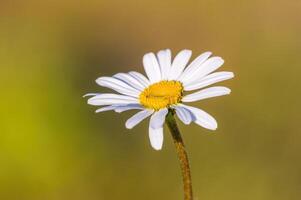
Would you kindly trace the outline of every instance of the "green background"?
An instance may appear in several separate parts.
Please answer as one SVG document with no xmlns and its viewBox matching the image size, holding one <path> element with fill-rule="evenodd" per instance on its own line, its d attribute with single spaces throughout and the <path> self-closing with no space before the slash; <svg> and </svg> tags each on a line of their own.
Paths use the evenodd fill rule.
<svg viewBox="0 0 301 200">
<path fill-rule="evenodd" d="M 109 76 L 116 73 L 134 70 L 143 72 L 142 57 L 144 53 L 170 48 L 174 54 L 184 48 L 193 49 L 193 58 L 207 50 L 225 59 L 225 63 L 221 70 L 232 71 L 237 75 L 234 79 L 220 84 L 232 88 L 232 95 L 202 101 L 193 104 L 205 110 L 217 119 L 219 126 L 218 130 L 213 132 L 194 125 L 180 125 L 191 161 L 195 200 L 298 200 L 301 196 L 301 130 L 300 126 L 301 96 L 300 82 L 301 64 L 300 58 L 301 48 L 301 2 L 297 0 L 264 0 L 242 1 L 237 0 L 171 1 L 73 1 L 69 0 L 19 1 L 0 1 L 0 198 L 4 200 L 90 200 L 141 199 L 149 200 L 182 199 L 182 185 L 178 162 L 169 132 L 165 131 L 163 151 L 156 152 L 149 145 L 146 121 L 132 130 L 127 130 L 123 124 L 134 112 L 119 114 L 111 112 L 94 114 L 95 107 L 89 106 L 82 97 L 85 93 L 107 91 L 96 85 L 95 79 L 100 76 Z"/>
</svg>

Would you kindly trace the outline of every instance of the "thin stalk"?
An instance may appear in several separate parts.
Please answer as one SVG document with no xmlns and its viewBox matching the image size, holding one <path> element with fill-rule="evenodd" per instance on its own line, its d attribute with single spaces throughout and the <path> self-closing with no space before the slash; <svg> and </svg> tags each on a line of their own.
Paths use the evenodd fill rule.
<svg viewBox="0 0 301 200">
<path fill-rule="evenodd" d="M 186 152 L 184 143 L 182 139 L 181 135 L 174 117 L 174 111 L 170 110 L 166 117 L 166 122 L 169 129 L 171 133 L 175 146 L 178 156 L 182 173 L 184 189 L 184 200 L 193 200 L 192 183 L 190 170 L 188 157 Z"/>
</svg>

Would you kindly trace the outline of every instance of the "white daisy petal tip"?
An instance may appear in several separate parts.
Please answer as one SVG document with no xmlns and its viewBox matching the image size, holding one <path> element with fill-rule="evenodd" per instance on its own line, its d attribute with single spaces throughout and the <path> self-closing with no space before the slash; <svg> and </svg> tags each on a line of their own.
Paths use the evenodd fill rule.
<svg viewBox="0 0 301 200">
<path fill-rule="evenodd" d="M 101 80 L 105 77 L 98 77 L 95 81 L 97 84 L 101 86 Z"/>
<path fill-rule="evenodd" d="M 191 115 L 192 117 L 192 121 L 201 126 L 207 129 L 212 130 L 216 130 L 217 128 L 217 123 L 215 119 L 209 114 L 202 110 L 198 108 L 182 104 L 178 105 L 188 111 Z"/>
<path fill-rule="evenodd" d="M 150 126 L 149 129 L 149 135 L 150 143 L 153 149 L 157 150 L 158 151 L 162 149 L 163 143 L 163 126 L 162 128 L 154 129 Z"/>
<path fill-rule="evenodd" d="M 143 110 L 139 112 L 134 115 L 126 121 L 125 125 L 127 129 L 131 129 L 142 121 L 146 118 L 150 116 L 153 112 L 154 111 L 148 110 Z"/>
<path fill-rule="evenodd" d="M 186 68 L 179 78 L 180 81 L 185 85 L 190 84 L 188 83 L 194 82 L 195 79 L 199 78 L 204 74 L 209 73 L 217 68 L 216 65 L 220 67 L 219 63 L 216 63 L 217 60 L 221 61 L 216 57 L 208 58 L 210 57 L 212 53 L 210 52 L 206 52 L 196 57 Z"/>
<path fill-rule="evenodd" d="M 94 97 L 92 97 L 87 100 L 87 104 L 91 105 L 95 105 L 96 106 L 98 104 L 95 104 L 94 99 Z"/>
<path fill-rule="evenodd" d="M 207 60 L 217 65 L 221 65 L 220 66 L 224 64 L 224 62 L 225 62 L 223 58 L 218 56 L 214 56 L 210 58 Z"/>
<path fill-rule="evenodd" d="M 208 126 L 207 125 L 207 129 L 213 131 L 217 130 L 218 126 L 217 122 L 215 120 L 215 123 L 213 123 Z"/>
<path fill-rule="evenodd" d="M 210 87 L 196 92 L 191 94 L 189 94 L 183 97 L 182 101 L 185 102 L 193 102 L 206 99 L 220 96 L 227 95 L 231 93 L 231 91 L 229 88 L 220 86 L 216 86 L 214 87 Z"/>
<path fill-rule="evenodd" d="M 212 52 L 211 51 L 207 51 L 202 54 L 208 54 L 208 57 L 212 55 Z"/>
<path fill-rule="evenodd" d="M 82 96 L 84 99 L 86 97 L 99 95 L 101 93 L 88 93 Z"/>
<path fill-rule="evenodd" d="M 167 79 L 170 71 L 171 65 L 171 51 L 168 49 L 164 50 L 160 50 L 157 54 L 158 59 L 160 67 L 161 73 L 161 79 Z"/>
<path fill-rule="evenodd" d="M 126 121 L 125 126 L 127 129 L 132 129 L 134 127 L 131 125 L 127 122 Z"/>
<path fill-rule="evenodd" d="M 163 109 L 156 112 L 151 116 L 149 124 L 149 137 L 151 145 L 155 150 L 160 150 L 162 149 L 163 141 L 163 128 L 165 120 L 165 117 L 168 112 L 168 109 Z"/>
<path fill-rule="evenodd" d="M 170 72 L 168 76 L 168 79 L 171 80 L 178 80 L 179 76 L 180 77 L 184 70 L 192 54 L 192 51 L 187 49 L 184 49 L 177 54 L 172 63 Z"/>
<path fill-rule="evenodd" d="M 221 90 L 224 90 L 224 95 L 229 95 L 231 92 L 232 91 L 230 88 L 226 87 L 219 86 L 221 88 Z M 218 86 L 217 86 L 218 87 Z"/>
<path fill-rule="evenodd" d="M 161 80 L 161 72 L 159 64 L 157 59 L 154 53 L 151 52 L 146 54 L 143 57 L 143 63 L 144 69 L 151 83 L 153 83 L 157 82 Z"/>
<path fill-rule="evenodd" d="M 217 57 L 218 60 L 219 58 L 219 60 L 223 65 L 225 61 L 222 57 Z"/>
<path fill-rule="evenodd" d="M 206 122 L 198 120 L 196 120 L 195 123 L 209 130 L 214 131 L 218 128 L 217 122 L 215 120 L 210 122 Z"/>
<path fill-rule="evenodd" d="M 164 145 L 159 145 L 157 146 L 152 146 L 154 150 L 158 151 L 162 150 L 162 146 Z"/>
<path fill-rule="evenodd" d="M 192 54 L 192 50 L 188 49 L 183 49 L 182 51 L 189 54 Z"/>
<path fill-rule="evenodd" d="M 232 90 L 229 88 L 225 89 L 229 92 L 226 94 L 230 94 Z"/>
<path fill-rule="evenodd" d="M 117 107 L 113 106 L 108 106 L 100 108 L 96 110 L 95 109 L 95 113 L 98 113 L 108 111 L 113 110 Z"/>
<path fill-rule="evenodd" d="M 234 75 L 232 72 L 221 71 L 223 72 L 217 72 L 210 74 L 195 81 L 189 84 L 184 86 L 184 90 L 186 91 L 190 91 L 200 89 L 216 83 L 221 82 L 226 80 L 231 79 L 235 76 Z"/>
</svg>

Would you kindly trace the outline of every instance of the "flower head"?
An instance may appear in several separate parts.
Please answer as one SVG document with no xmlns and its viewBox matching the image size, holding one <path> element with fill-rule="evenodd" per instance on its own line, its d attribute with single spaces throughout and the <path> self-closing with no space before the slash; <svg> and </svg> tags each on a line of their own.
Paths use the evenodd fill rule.
<svg viewBox="0 0 301 200">
<path fill-rule="evenodd" d="M 89 105 L 102 106 L 95 112 L 100 112 L 112 110 L 118 113 L 129 110 L 141 110 L 126 121 L 126 128 L 131 129 L 146 118 L 150 116 L 149 131 L 149 136 L 152 147 L 157 150 L 162 149 L 163 139 L 163 127 L 168 110 L 173 110 L 181 121 L 185 124 L 189 124 L 193 122 L 207 129 L 214 130 L 217 128 L 217 122 L 213 117 L 204 111 L 198 108 L 185 105 L 183 103 L 193 102 L 209 98 L 230 94 L 231 90 L 225 87 L 217 86 L 201 89 L 208 86 L 234 77 L 232 72 L 212 72 L 218 69 L 224 62 L 222 58 L 218 57 L 210 57 L 212 52 L 206 52 L 197 57 L 189 65 L 188 63 L 192 52 L 189 50 L 181 50 L 172 61 L 171 52 L 168 48 L 167 50 L 158 51 L 157 56 L 153 53 L 146 53 L 143 58 L 143 63 L 147 78 L 140 73 L 132 71 L 128 73 L 118 73 L 111 77 L 100 77 L 95 81 L 101 86 L 109 88 L 117 92 L 118 94 L 113 93 L 89 94 L 84 96 L 92 96 L 88 101 Z M 198 91 L 190 93 L 189 92 L 197 89 Z"/>
</svg>

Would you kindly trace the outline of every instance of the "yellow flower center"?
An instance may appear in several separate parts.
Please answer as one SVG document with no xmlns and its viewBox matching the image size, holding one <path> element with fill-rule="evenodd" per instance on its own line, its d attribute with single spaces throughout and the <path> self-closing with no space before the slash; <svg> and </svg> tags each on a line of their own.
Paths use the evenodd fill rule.
<svg viewBox="0 0 301 200">
<path fill-rule="evenodd" d="M 159 110 L 163 108 L 167 108 L 172 105 L 179 103 L 181 101 L 183 94 L 183 86 L 181 82 L 177 81 L 168 81 L 165 80 L 160 82 L 151 85 L 147 88 L 142 91 L 139 97 L 140 102 L 144 107 L 156 110 Z"/>
</svg>

